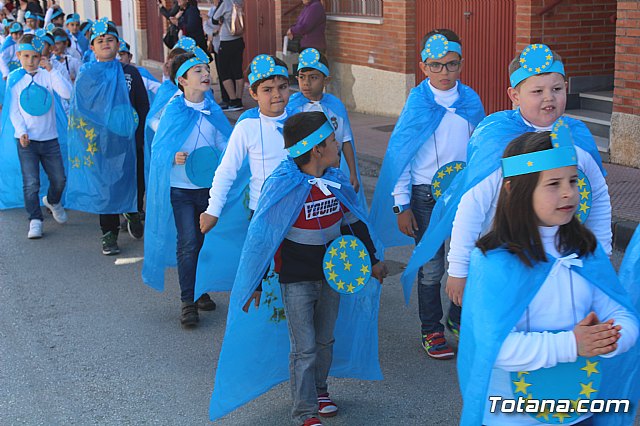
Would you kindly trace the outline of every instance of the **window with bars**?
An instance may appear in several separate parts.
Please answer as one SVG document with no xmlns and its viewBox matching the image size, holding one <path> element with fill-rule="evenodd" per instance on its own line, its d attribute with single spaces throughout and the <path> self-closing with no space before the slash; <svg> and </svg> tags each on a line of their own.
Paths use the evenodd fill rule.
<svg viewBox="0 0 640 426">
<path fill-rule="evenodd" d="M 324 0 L 325 9 L 328 15 L 336 16 L 357 17 L 367 17 L 382 18 L 383 6 L 383 0 Z"/>
</svg>

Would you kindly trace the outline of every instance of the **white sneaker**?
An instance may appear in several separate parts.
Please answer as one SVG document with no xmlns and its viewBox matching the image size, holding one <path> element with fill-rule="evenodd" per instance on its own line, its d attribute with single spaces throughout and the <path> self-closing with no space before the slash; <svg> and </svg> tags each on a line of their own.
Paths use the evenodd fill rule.
<svg viewBox="0 0 640 426">
<path fill-rule="evenodd" d="M 53 205 L 48 202 L 47 196 L 44 196 L 42 200 L 44 205 L 52 212 L 54 220 L 60 224 L 66 223 L 68 219 L 65 211 L 63 207 L 60 203 Z"/>
<path fill-rule="evenodd" d="M 30 239 L 38 239 L 42 237 L 43 229 L 43 222 L 40 220 L 36 219 L 32 219 L 30 222 L 28 237 Z"/>
</svg>

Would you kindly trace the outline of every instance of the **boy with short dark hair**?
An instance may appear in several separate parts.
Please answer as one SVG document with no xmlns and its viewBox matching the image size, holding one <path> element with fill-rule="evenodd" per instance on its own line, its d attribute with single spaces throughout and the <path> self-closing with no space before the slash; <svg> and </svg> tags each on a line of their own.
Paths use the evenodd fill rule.
<svg viewBox="0 0 640 426">
<path fill-rule="evenodd" d="M 70 41 L 69 54 L 82 61 L 84 53 L 89 49 L 89 43 L 87 39 L 80 30 L 80 16 L 76 13 L 67 15 L 65 22 L 66 30 Z"/>
</svg>

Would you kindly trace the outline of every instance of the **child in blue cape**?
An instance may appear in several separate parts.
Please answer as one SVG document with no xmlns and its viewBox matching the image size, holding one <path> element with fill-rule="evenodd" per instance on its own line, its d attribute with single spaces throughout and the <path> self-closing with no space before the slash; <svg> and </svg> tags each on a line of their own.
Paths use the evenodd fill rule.
<svg viewBox="0 0 640 426">
<path fill-rule="evenodd" d="M 359 191 L 361 181 L 357 165 L 354 140 L 347 111 L 343 103 L 336 97 L 323 91 L 330 80 L 330 72 L 327 58 L 317 50 L 313 48 L 309 48 L 300 53 L 297 72 L 300 91 L 291 96 L 287 109 L 290 114 L 313 111 L 323 111 L 329 118 L 335 129 L 336 139 L 340 145 L 342 155 L 341 156 L 340 167 L 350 178 L 350 182 L 360 197 L 363 206 L 366 210 L 366 198 L 363 191 Z"/>
<path fill-rule="evenodd" d="M 52 61 L 53 65 L 72 83 L 74 82 L 79 72 L 82 62 L 74 56 L 68 54 L 67 52 L 70 46 L 70 42 L 68 34 L 61 28 L 55 28 L 52 33 L 54 40 L 53 56 Z"/>
<path fill-rule="evenodd" d="M 89 43 L 85 35 L 80 29 L 80 19 L 79 14 L 76 13 L 67 15 L 65 22 L 66 30 L 69 37 L 70 45 L 67 53 L 79 60 L 82 60 L 85 52 L 89 49 Z"/>
<path fill-rule="evenodd" d="M 449 264 L 446 291 L 452 301 L 457 304 L 461 303 L 468 271 L 470 255 L 477 239 L 488 231 L 493 218 L 502 181 L 499 159 L 508 141 L 526 132 L 550 130 L 554 123 L 564 112 L 566 105 L 566 78 L 561 58 L 547 46 L 540 44 L 532 44 L 513 60 L 509 68 L 510 80 L 509 95 L 517 109 L 493 113 L 481 122 L 469 142 L 467 167 L 456 177 L 446 194 L 438 202 L 434 210 L 431 222 L 423 240 L 414 252 L 401 279 L 406 292 L 410 290 L 412 281 L 420 265 L 433 258 L 440 244 L 450 235 L 451 239 L 448 260 Z M 593 232 L 605 251 L 611 254 L 611 206 L 606 182 L 604 178 L 605 173 L 597 147 L 589 130 L 581 121 L 566 117 L 561 117 L 571 128 L 576 147 L 580 174 L 581 206 L 577 213 L 584 222 Z"/>
<path fill-rule="evenodd" d="M 386 275 L 386 266 L 376 258 L 374 242 L 370 236 L 363 209 L 357 203 L 356 194 L 347 177 L 339 170 L 332 167 L 337 161 L 339 152 L 332 125 L 322 111 L 297 114 L 288 119 L 283 130 L 288 156 L 265 182 L 243 249 L 240 268 L 232 291 L 228 322 L 217 371 L 211 408 L 211 419 L 216 419 L 286 379 L 286 331 L 283 323 L 286 319 L 290 343 L 289 376 L 293 401 L 292 414 L 293 424 L 309 426 L 322 424 L 317 416 L 335 416 L 339 410 L 329 396 L 327 382 L 328 371 L 343 377 L 378 378 L 376 335 L 379 284 Z M 279 288 L 262 279 L 274 256 L 280 284 Z M 370 273 L 371 280 L 347 278 L 349 269 Z M 255 338 L 268 343 L 255 350 Z M 350 325 L 336 329 L 334 349 L 334 330 L 336 322 Z M 355 235 L 348 245 L 343 235 Z"/>
<path fill-rule="evenodd" d="M 160 121 L 154 142 L 151 159 L 146 221 L 145 257 L 142 274 L 144 281 L 155 288 L 163 288 L 165 267 L 177 265 L 182 303 L 181 324 L 185 327 L 195 326 L 199 321 L 198 310 L 214 310 L 216 305 L 206 293 L 194 303 L 194 292 L 197 258 L 205 236 L 199 230 L 199 214 L 207 208 L 209 188 L 218 158 L 222 156 L 232 128 L 218 105 L 205 95 L 210 89 L 209 58 L 201 49 L 196 48 L 196 53 L 186 53 L 176 56 L 171 65 L 172 79 L 184 95 L 173 99 L 167 107 Z M 209 164 L 197 165 L 195 155 L 213 163 L 213 168 Z M 169 256 L 168 252 L 175 252 L 177 257 Z"/>
<path fill-rule="evenodd" d="M 28 235 L 30 239 L 42 238 L 43 217 L 40 205 L 40 166 L 42 166 L 50 182 L 47 194 L 41 201 L 52 211 L 54 219 L 59 223 L 66 223 L 67 217 L 61 202 L 66 180 L 56 121 L 56 104 L 54 98 L 54 93 L 65 100 L 71 98 L 72 85 L 53 67 L 46 57 L 41 55 L 44 45 L 43 41 L 31 34 L 26 34 L 18 41 L 17 54 L 22 66 L 10 74 L 7 84 L 7 97 L 8 103 L 5 107 L 9 112 L 4 114 L 3 127 L 12 125 L 18 146 L 18 154 L 23 183 L 24 204 L 29 216 L 30 223 Z M 10 116 L 11 123 L 7 123 L 6 116 Z M 11 161 L 7 157 L 3 161 Z"/>
<path fill-rule="evenodd" d="M 502 162 L 503 181 L 491 230 L 476 243 L 478 247 L 471 256 L 468 285 L 465 290 L 458 361 L 458 370 L 463 400 L 462 425 L 534 425 L 542 423 L 624 425 L 633 423 L 635 404 L 638 399 L 638 314 L 620 283 L 606 254 L 594 235 L 575 215 L 580 203 L 577 153 L 567 124 L 560 121 L 548 132 L 528 132 L 514 139 L 506 148 Z M 578 412 L 576 407 L 588 408 L 593 399 L 629 398 L 634 405 L 630 413 L 593 414 L 593 424 L 588 411 Z M 554 400 L 559 405 L 540 404 L 540 400 Z M 522 408 L 514 409 L 506 400 L 516 401 Z"/>
<path fill-rule="evenodd" d="M 429 224 L 436 201 L 445 190 L 445 186 L 464 166 L 467 154 L 467 144 L 474 129 L 484 117 L 484 110 L 479 97 L 473 90 L 459 81 L 463 60 L 461 42 L 457 34 L 447 28 L 430 31 L 423 39 L 422 61 L 418 64 L 427 79 L 412 91 L 390 139 L 373 200 L 370 218 L 386 247 L 412 243 L 419 245 Z M 421 326 L 421 345 L 428 355 L 435 359 L 451 359 L 454 354 L 444 335 L 443 314 L 440 292 L 442 278 L 444 274 L 444 245 L 440 244 L 434 257 L 418 269 L 418 301 Z M 445 318 L 446 326 L 455 334 L 459 333 L 460 307 L 452 303 Z"/>
<path fill-rule="evenodd" d="M 23 28 L 21 24 L 17 22 L 13 22 L 9 27 L 9 37 L 6 38 L 2 46 L 2 51 L 0 55 L 0 69 L 3 79 L 6 81 L 9 75 L 8 74 L 21 66 L 16 54 L 18 40 L 23 36 Z M 1 90 L 4 94 L 5 86 L 3 83 Z"/>
<path fill-rule="evenodd" d="M 92 29 L 91 48 L 98 60 L 83 64 L 76 79 L 70 110 L 69 156 L 70 165 L 67 198 L 69 208 L 99 214 L 102 233 L 102 254 L 112 255 L 120 253 L 117 241 L 120 226 L 119 213 L 125 213 L 129 234 L 138 240 L 144 234 L 140 215 L 142 211 L 144 192 L 144 127 L 149 105 L 145 88 L 139 73 L 135 67 L 118 63 L 116 59 L 119 46 L 117 29 L 105 18 L 95 22 Z"/>
</svg>

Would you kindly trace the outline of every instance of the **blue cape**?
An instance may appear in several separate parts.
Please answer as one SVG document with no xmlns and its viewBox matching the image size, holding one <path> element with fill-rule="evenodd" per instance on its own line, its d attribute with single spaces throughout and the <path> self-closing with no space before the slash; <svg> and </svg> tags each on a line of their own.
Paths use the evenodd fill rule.
<svg viewBox="0 0 640 426">
<path fill-rule="evenodd" d="M 485 255 L 477 248 L 472 254 L 469 278 L 464 292 L 459 349 L 457 363 L 460 387 L 463 399 L 462 425 L 481 425 L 483 418 L 491 372 L 502 344 L 546 279 L 556 259 L 548 255 L 548 261 L 528 268 L 514 255 L 503 249 L 492 250 Z M 603 379 L 597 398 L 609 399 L 614 398 L 632 399 L 632 413 L 622 414 L 612 413 L 600 416 L 594 415 L 595 424 L 616 425 L 632 425 L 640 389 L 638 382 L 640 346 L 637 342 L 628 352 L 611 358 L 599 358 Z M 599 245 L 594 255 L 582 257 L 583 267 L 571 268 L 606 294 L 638 317 L 638 312 L 633 306 L 628 295 L 622 287 L 608 258 Z"/>
<path fill-rule="evenodd" d="M 145 141 L 144 151 L 145 161 L 145 183 L 148 184 L 149 169 L 151 158 L 151 149 L 153 140 L 155 133 L 150 126 L 151 121 L 155 117 L 159 118 L 163 110 L 167 105 L 174 94 L 178 91 L 178 87 L 169 80 L 167 80 L 161 84 L 153 100 L 150 100 L 150 107 L 145 125 L 144 139 Z"/>
<path fill-rule="evenodd" d="M 120 63 L 116 60 L 107 62 L 91 62 L 83 64 L 76 79 L 69 112 L 69 130 L 68 149 L 70 166 L 67 181 L 67 208 L 98 214 L 114 214 L 137 211 L 136 158 L 135 132 L 138 125 L 137 115 L 130 102 L 127 84 Z"/>
<path fill-rule="evenodd" d="M 16 44 L 16 43 L 10 35 L 3 43 L 1 48 L 0 49 L 0 53 L 7 49 L 9 47 Z M 6 85 L 3 81 L 0 85 L 0 104 L 1 106 L 4 102 L 4 97 L 6 86 Z"/>
<path fill-rule="evenodd" d="M 301 172 L 291 159 L 283 161 L 266 180 L 254 216 L 251 221 L 240 261 L 241 266 L 232 290 L 225 334 L 218 363 L 210 409 L 211 420 L 216 420 L 289 378 L 288 363 L 289 343 L 286 319 L 284 318 L 279 285 L 273 277 L 263 282 L 262 297 L 259 309 L 251 308 L 247 314 L 241 308 L 260 282 L 276 251 L 290 228 L 295 221 L 311 189 L 308 179 L 313 177 Z M 349 327 L 336 327 L 333 362 L 330 374 L 339 377 L 351 377 L 363 380 L 382 380 L 378 357 L 378 314 L 380 291 L 380 284 L 373 278 L 364 289 L 353 295 L 341 296 L 339 315 L 336 324 L 349 324 Z M 346 176 L 339 169 L 329 168 L 323 178 L 342 184 L 342 189 L 331 188 L 333 195 L 366 224 L 366 213 L 357 203 L 357 197 Z"/>
<path fill-rule="evenodd" d="M 231 291 L 240 263 L 240 257 L 250 220 L 249 197 L 249 182 L 251 175 L 248 159 L 246 159 L 239 171 L 228 195 L 217 225 L 205 235 L 204 242 L 199 254 L 194 296 L 196 300 L 204 293 L 219 291 Z M 257 107 L 244 112 L 236 122 L 240 122 L 246 118 L 257 118 L 259 114 Z"/>
<path fill-rule="evenodd" d="M 22 176 L 17 146 L 18 142 L 14 136 L 15 129 L 10 119 L 10 107 L 12 100 L 11 88 L 27 73 L 22 67 L 11 72 L 7 80 L 6 106 L 2 109 L 0 145 L 0 181 L 0 210 L 13 208 L 24 207 L 23 187 Z M 68 168 L 67 155 L 67 117 L 60 97 L 54 93 L 54 101 L 58 136 L 62 157 L 66 173 Z M 40 166 L 40 199 L 47 194 L 49 182 L 45 171 Z M 66 191 L 63 195 L 63 205 L 65 201 Z"/>
<path fill-rule="evenodd" d="M 467 154 L 467 165 L 454 179 L 451 185 L 438 200 L 434 208 L 427 231 L 414 251 L 406 269 L 401 278 L 406 302 L 408 302 L 418 269 L 433 257 L 444 242 L 451 234 L 452 227 L 459 203 L 464 194 L 500 167 L 500 161 L 506 147 L 512 140 L 526 132 L 535 132 L 534 128 L 525 124 L 519 110 L 509 110 L 495 113 L 485 118 L 475 130 L 469 142 Z M 606 175 L 593 137 L 587 127 L 581 121 L 566 117 L 562 119 L 570 126 L 575 145 L 587 151 L 595 160 L 603 174 Z"/>
<path fill-rule="evenodd" d="M 145 255 L 142 271 L 142 278 L 145 283 L 153 288 L 161 291 L 164 287 L 164 271 L 166 267 L 176 266 L 176 240 L 177 236 L 172 206 L 170 199 L 170 175 L 175 155 L 181 148 L 202 114 L 227 140 L 232 130 L 226 117 L 218 105 L 214 102 L 208 102 L 204 109 L 211 111 L 210 115 L 203 114 L 185 105 L 183 94 L 170 102 L 160 122 L 157 134 L 154 139 L 150 170 L 149 183 L 147 189 L 147 211 L 145 225 L 144 251 Z"/>
<path fill-rule="evenodd" d="M 332 94 L 325 93 L 320 101 L 320 104 L 325 112 L 330 111 L 343 119 L 344 125 L 348 128 L 349 132 L 353 135 L 347 110 L 341 100 Z M 311 101 L 300 92 L 296 92 L 291 96 L 287 105 L 288 116 L 290 116 L 303 111 L 303 106 Z M 351 140 L 350 142 L 354 153 L 354 157 L 356 168 L 357 177 L 360 184 L 360 189 L 358 193 L 358 204 L 366 211 L 368 207 L 364 189 L 359 171 L 355 141 Z M 341 156 L 340 168 L 348 177 L 350 174 L 350 170 L 343 154 Z"/>
<path fill-rule="evenodd" d="M 147 69 L 141 66 L 136 66 L 136 67 L 141 75 L 143 77 L 147 79 L 155 82 L 159 82 Z M 148 94 L 150 105 L 154 101 L 156 94 L 149 90 L 147 90 L 147 96 Z"/>
<path fill-rule="evenodd" d="M 620 281 L 630 295 L 633 303 L 637 306 L 640 301 L 640 226 L 638 226 L 629 244 L 626 249 L 624 258 L 621 265 L 619 272 Z"/>
<path fill-rule="evenodd" d="M 87 50 L 83 53 L 82 62 L 84 63 L 95 62 L 96 60 L 95 54 L 91 49 Z"/>
<path fill-rule="evenodd" d="M 373 199 L 370 214 L 370 220 L 376 231 L 381 237 L 385 247 L 414 244 L 414 240 L 399 231 L 396 218 L 392 210 L 394 199 L 391 194 L 401 174 L 422 146 L 434 133 L 440 124 L 447 110 L 436 102 L 434 96 L 427 79 L 412 90 L 391 136 L 383 162 Z M 458 87 L 459 99 L 450 107 L 455 109 L 455 113 L 466 120 L 474 127 L 486 116 L 479 96 L 469 87 L 458 81 Z"/>
</svg>

